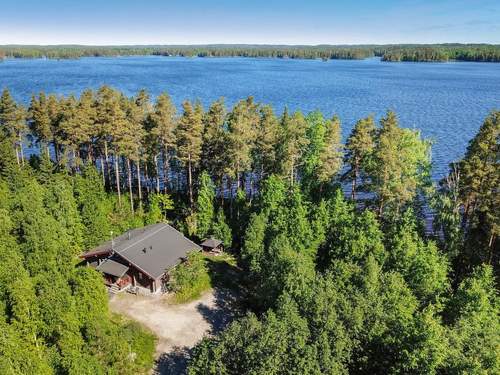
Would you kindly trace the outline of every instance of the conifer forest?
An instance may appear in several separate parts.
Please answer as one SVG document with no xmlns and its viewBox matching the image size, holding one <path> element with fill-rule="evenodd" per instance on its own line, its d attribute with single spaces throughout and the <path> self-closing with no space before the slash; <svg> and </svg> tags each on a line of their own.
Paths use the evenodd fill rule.
<svg viewBox="0 0 500 375">
<path fill-rule="evenodd" d="M 326 118 L 321 112 L 277 112 L 270 106 L 246 97 L 229 109 L 221 98 L 205 108 L 198 102 L 186 101 L 177 109 L 166 92 L 152 99 L 145 89 L 130 97 L 106 85 L 96 91 L 86 90 L 79 96 L 34 95 L 27 106 L 17 103 L 6 89 L 0 97 L 0 374 L 145 374 L 153 365 L 155 337 L 144 328 L 110 312 L 105 287 L 97 270 L 77 266 L 79 254 L 129 229 L 166 220 L 196 242 L 210 236 L 220 238 L 243 272 L 240 289 L 247 311 L 218 334 L 205 337 L 191 352 L 187 372 L 197 374 L 494 374 L 500 373 L 499 264 L 500 111 L 490 112 L 461 159 L 449 166 L 449 173 L 440 181 L 431 181 L 430 141 L 399 123 L 397 114 L 390 111 L 378 122 L 372 117 L 360 118 L 345 141 L 341 137 L 341 118 Z"/>
</svg>

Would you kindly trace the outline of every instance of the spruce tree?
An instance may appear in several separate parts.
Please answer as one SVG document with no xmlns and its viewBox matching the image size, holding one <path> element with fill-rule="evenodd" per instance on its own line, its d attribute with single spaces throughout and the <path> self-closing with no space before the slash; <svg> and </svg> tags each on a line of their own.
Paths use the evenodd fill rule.
<svg viewBox="0 0 500 375">
<path fill-rule="evenodd" d="M 475 253 L 470 256 L 472 263 L 485 262 L 496 265 L 499 255 L 495 251 L 496 242 L 500 229 L 500 216 L 499 212 L 500 200 L 498 189 L 500 182 L 500 111 L 495 111 L 488 116 L 476 135 L 470 142 L 465 155 L 458 165 L 458 179 L 459 199 L 464 211 L 463 228 L 468 228 L 469 234 L 471 251 Z"/>
<path fill-rule="evenodd" d="M 199 178 L 198 197 L 197 195 L 196 210 L 197 236 L 201 239 L 205 239 L 212 229 L 215 215 L 214 205 L 215 193 L 215 188 L 209 174 L 205 171 L 203 171 Z"/>
<path fill-rule="evenodd" d="M 223 244 L 226 249 L 231 248 L 233 240 L 233 237 L 231 229 L 227 223 L 226 217 L 224 211 L 221 206 L 217 211 L 212 226 L 210 233 L 212 237 L 221 240 Z"/>
</svg>

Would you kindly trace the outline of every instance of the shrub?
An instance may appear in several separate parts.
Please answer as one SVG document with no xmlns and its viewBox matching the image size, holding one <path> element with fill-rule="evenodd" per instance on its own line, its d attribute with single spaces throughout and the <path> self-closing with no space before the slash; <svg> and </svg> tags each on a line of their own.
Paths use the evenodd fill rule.
<svg viewBox="0 0 500 375">
<path fill-rule="evenodd" d="M 170 276 L 169 289 L 175 293 L 174 301 L 178 303 L 183 303 L 198 298 L 206 290 L 211 289 L 211 281 L 203 254 L 199 252 L 190 252 L 188 256 L 187 260 L 176 267 L 170 272 Z"/>
</svg>

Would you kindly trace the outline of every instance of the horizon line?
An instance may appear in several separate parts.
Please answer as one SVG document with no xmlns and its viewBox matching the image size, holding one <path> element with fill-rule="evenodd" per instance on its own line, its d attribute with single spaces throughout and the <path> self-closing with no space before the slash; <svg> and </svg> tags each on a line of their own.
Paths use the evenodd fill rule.
<svg viewBox="0 0 500 375">
<path fill-rule="evenodd" d="M 330 47 L 357 47 L 380 46 L 425 46 L 448 45 L 477 45 L 500 46 L 498 43 L 482 42 L 436 42 L 432 43 L 353 43 L 355 44 L 347 43 L 331 44 L 327 43 L 311 44 L 299 44 L 277 43 L 203 43 L 175 44 L 160 44 L 156 43 L 150 44 L 98 44 L 76 43 L 46 44 L 26 44 L 14 43 L 0 44 L 0 47 L 196 47 L 219 46 L 249 46 L 296 47 L 320 47 L 325 46 Z"/>
</svg>

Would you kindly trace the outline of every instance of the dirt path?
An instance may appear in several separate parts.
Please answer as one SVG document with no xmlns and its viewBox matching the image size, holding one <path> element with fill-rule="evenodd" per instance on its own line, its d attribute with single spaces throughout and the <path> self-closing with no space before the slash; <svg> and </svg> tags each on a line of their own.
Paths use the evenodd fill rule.
<svg viewBox="0 0 500 375">
<path fill-rule="evenodd" d="M 154 332 L 158 336 L 157 353 L 157 365 L 154 374 L 182 374 L 185 369 L 187 360 L 191 349 L 204 335 L 217 332 L 224 328 L 234 317 L 236 299 L 234 293 L 226 289 L 216 288 L 204 294 L 199 299 L 189 303 L 180 305 L 170 305 L 163 297 L 148 297 L 131 295 L 126 293 L 114 296 L 110 301 L 110 306 L 113 311 L 124 315 L 139 322 Z"/>
</svg>

